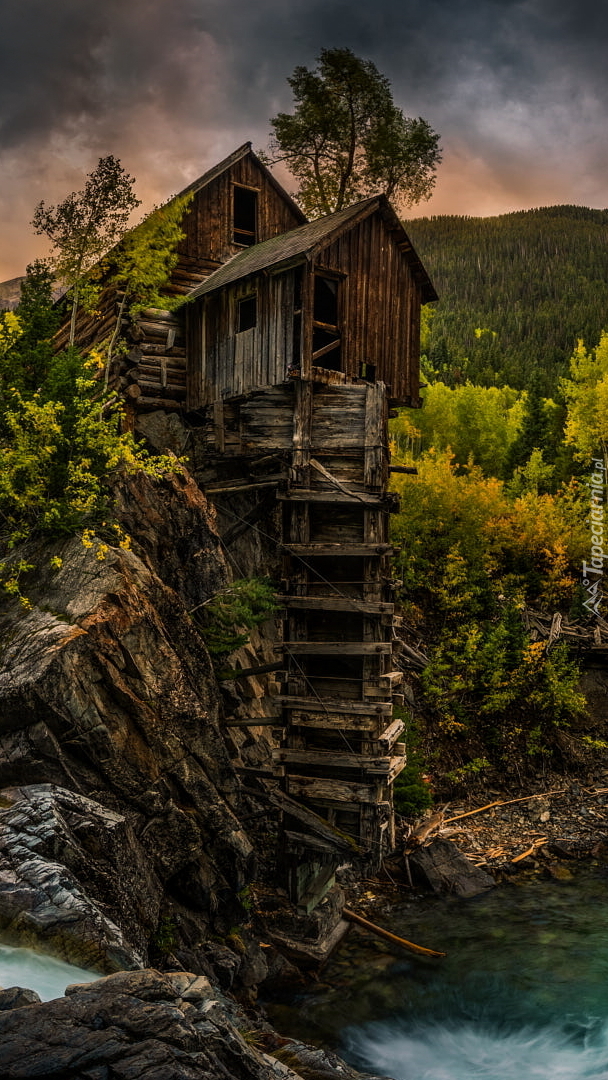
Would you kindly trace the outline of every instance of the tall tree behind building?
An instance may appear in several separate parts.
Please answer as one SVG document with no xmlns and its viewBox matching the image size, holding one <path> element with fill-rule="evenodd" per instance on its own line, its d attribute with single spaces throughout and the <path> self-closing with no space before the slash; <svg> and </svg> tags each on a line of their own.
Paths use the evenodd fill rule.
<svg viewBox="0 0 608 1080">
<path fill-rule="evenodd" d="M 322 49 L 315 71 L 299 65 L 288 80 L 294 94 L 295 106 L 293 114 L 280 113 L 270 121 L 272 126 L 269 163 L 284 162 L 299 183 L 297 197 L 306 213 L 313 217 L 328 214 L 369 195 L 383 193 L 402 206 L 410 206 L 430 196 L 434 185 L 436 167 L 440 160 L 439 137 L 424 119 L 406 117 L 394 103 L 390 84 L 371 61 L 359 59 L 349 48 Z"/>
</svg>

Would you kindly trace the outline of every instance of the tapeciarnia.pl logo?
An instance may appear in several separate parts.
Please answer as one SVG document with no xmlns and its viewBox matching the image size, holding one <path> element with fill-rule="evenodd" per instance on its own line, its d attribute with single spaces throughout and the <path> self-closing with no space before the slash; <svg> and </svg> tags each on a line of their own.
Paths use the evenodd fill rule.
<svg viewBox="0 0 608 1080">
<path fill-rule="evenodd" d="M 608 556 L 604 551 L 606 467 L 602 459 L 596 457 L 592 462 L 593 471 L 589 481 L 590 497 L 590 562 L 583 561 L 583 586 L 587 594 L 583 607 L 589 614 L 599 616 L 603 592 L 604 561 Z"/>
</svg>

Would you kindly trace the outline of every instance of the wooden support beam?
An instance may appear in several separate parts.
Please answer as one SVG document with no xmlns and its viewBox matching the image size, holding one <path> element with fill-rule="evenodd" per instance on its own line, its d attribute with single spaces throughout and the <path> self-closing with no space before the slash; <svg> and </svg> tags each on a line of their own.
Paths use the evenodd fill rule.
<svg viewBox="0 0 608 1080">
<path fill-rule="evenodd" d="M 217 677 L 219 681 L 227 681 L 283 670 L 284 664 L 280 661 L 275 663 L 248 668 L 232 670 L 224 674 L 220 673 Z"/>
<path fill-rule="evenodd" d="M 322 465 L 319 461 L 312 457 L 310 461 L 311 466 L 342 493 L 361 502 L 364 502 L 364 497 L 359 495 L 358 493 L 347 487 Z"/>
<path fill-rule="evenodd" d="M 385 778 L 379 777 L 376 783 L 368 784 L 363 782 L 341 781 L 335 779 L 317 778 L 295 775 L 289 775 L 284 779 L 288 789 L 288 794 L 294 798 L 319 799 L 331 804 L 372 804 L 377 803 Z"/>
<path fill-rule="evenodd" d="M 287 493 L 280 493 L 278 499 L 285 501 L 299 501 L 345 505 L 362 504 L 366 506 L 382 508 L 386 503 L 388 510 L 392 500 L 387 496 L 367 494 L 363 491 L 345 491 L 336 489 L 330 490 L 319 490 L 291 487 Z"/>
<path fill-rule="evenodd" d="M 275 763 L 285 765 L 308 766 L 327 769 L 328 774 L 327 779 L 338 770 L 347 769 L 358 769 L 367 776 L 386 778 L 395 764 L 393 758 L 386 756 L 373 756 L 354 753 L 318 750 L 304 750 L 288 748 L 277 748 L 272 751 L 272 758 Z"/>
<path fill-rule="evenodd" d="M 392 655 L 392 642 L 353 642 L 349 641 L 329 642 L 319 642 L 287 641 L 273 647 L 277 650 L 283 650 L 289 655 L 316 655 L 339 656 L 377 655 Z"/>
<path fill-rule="evenodd" d="M 322 817 L 309 808 L 295 801 L 283 792 L 278 791 L 261 793 L 258 797 L 268 801 L 285 814 L 297 821 L 309 831 L 330 843 L 334 850 L 353 853 L 359 851 L 359 847 L 353 839 L 331 825 Z M 251 794 L 255 794 L 252 790 Z"/>
<path fill-rule="evenodd" d="M 325 707 L 328 713 L 362 715 L 392 716 L 392 702 L 375 702 L 325 699 L 321 701 L 312 697 L 303 697 L 280 695 L 272 699 L 275 704 L 284 708 L 318 713 Z"/>
<path fill-rule="evenodd" d="M 264 779 L 277 779 L 276 771 L 275 770 L 244 765 L 234 764 L 233 767 L 235 772 Z"/>
<path fill-rule="evenodd" d="M 356 598 L 344 597 L 337 594 L 332 597 L 318 597 L 279 595 L 276 598 L 278 603 L 288 608 L 293 609 L 314 611 L 318 610 L 327 611 L 335 611 L 354 612 L 366 615 L 391 615 L 394 611 L 394 603 L 380 603 L 362 600 Z"/>
<path fill-rule="evenodd" d="M 380 735 L 377 740 L 379 751 L 388 753 L 393 747 L 396 741 L 405 729 L 404 722 L 400 719 L 395 719 Z M 398 744 L 403 747 L 403 753 L 399 756 L 404 756 L 405 752 L 405 744 Z"/>
<path fill-rule="evenodd" d="M 271 479 L 263 482 L 247 483 L 241 483 L 231 486 L 227 485 L 219 487 L 208 487 L 204 489 L 205 495 L 219 495 L 235 493 L 264 488 L 276 487 L 281 479 Z"/>
<path fill-rule="evenodd" d="M 364 544 L 314 543 L 303 544 L 295 544 L 283 545 L 285 551 L 294 555 L 307 556 L 369 557 L 374 556 L 385 556 L 393 554 L 393 546 L 389 544 Z"/>
<path fill-rule="evenodd" d="M 403 682 L 404 676 L 401 671 L 391 671 L 379 676 L 378 682 L 381 689 L 388 689 L 392 690 L 394 687 L 399 685 Z"/>
<path fill-rule="evenodd" d="M 345 731 L 364 733 L 367 740 L 375 741 L 380 737 L 386 718 L 372 715 L 338 714 L 324 713 L 320 710 L 316 712 L 291 711 L 289 718 L 289 730 L 301 728 L 307 729 L 319 729 L 324 731 L 347 732 Z"/>
<path fill-rule="evenodd" d="M 305 854 L 312 851 L 335 856 L 336 852 L 335 845 L 318 837 L 292 830 L 284 829 L 282 835 L 287 844 L 290 853 Z"/>
<path fill-rule="evenodd" d="M 282 727 L 284 724 L 280 717 L 275 716 L 271 717 L 259 717 L 248 719 L 232 719 L 224 721 L 222 726 L 229 728 L 248 728 L 262 726 L 269 726 Z"/>
</svg>

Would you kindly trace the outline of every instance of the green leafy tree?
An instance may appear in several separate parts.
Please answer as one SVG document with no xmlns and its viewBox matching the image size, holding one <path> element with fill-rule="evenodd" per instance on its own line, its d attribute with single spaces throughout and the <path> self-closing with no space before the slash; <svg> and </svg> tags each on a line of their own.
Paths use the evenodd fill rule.
<svg viewBox="0 0 608 1080">
<path fill-rule="evenodd" d="M 436 167 L 440 160 L 439 137 L 425 120 L 405 117 L 393 101 L 390 84 L 371 61 L 359 59 L 349 48 L 322 49 L 315 71 L 299 65 L 288 80 L 296 100 L 294 114 L 280 113 L 272 119 L 271 163 L 284 162 L 300 184 L 297 195 L 305 211 L 313 217 L 328 214 L 371 194 L 382 193 L 408 207 L 430 196 L 434 184 Z"/>
<path fill-rule="evenodd" d="M 108 342 L 106 351 L 105 382 L 106 387 L 123 314 L 127 311 L 133 316 L 144 307 L 160 306 L 170 310 L 182 302 L 182 297 L 172 298 L 160 293 L 178 259 L 178 243 L 184 236 L 182 222 L 193 196 L 187 194 L 173 199 L 163 206 L 155 208 L 141 223 L 127 233 L 112 252 L 110 258 L 101 264 L 98 271 L 105 284 L 115 286 L 122 295 L 114 330 Z"/>
<path fill-rule="evenodd" d="M 561 380 L 561 388 L 567 403 L 567 415 L 565 431 L 566 443 L 574 447 L 574 456 L 580 461 L 589 462 L 600 451 L 608 468 L 608 333 L 603 331 L 597 348 L 587 351 L 580 339 L 570 364 L 570 379 Z"/>
<path fill-rule="evenodd" d="M 457 464 L 463 467 L 472 462 L 479 466 L 486 476 L 509 476 L 506 466 L 509 449 L 518 436 L 522 421 L 524 406 L 521 393 L 506 386 L 501 388 L 477 386 L 468 381 L 459 386 L 451 387 L 438 380 L 422 390 L 423 407 L 415 416 L 415 425 L 420 437 L 420 445 L 423 450 L 434 449 L 440 451 L 451 449 Z M 391 433 L 398 444 L 402 428 L 411 426 L 411 410 L 403 410 L 397 419 L 391 422 Z"/>
<path fill-rule="evenodd" d="M 125 231 L 130 214 L 140 202 L 133 193 L 133 180 L 113 155 L 100 159 L 95 170 L 88 174 L 84 189 L 72 193 L 56 206 L 46 206 L 43 200 L 36 208 L 32 223 L 36 232 L 49 238 L 56 253 L 53 261 L 55 274 L 71 292 L 70 346 L 74 344 L 77 312 L 81 299 L 87 300 L 86 275 L 99 260 L 119 239 Z"/>
</svg>

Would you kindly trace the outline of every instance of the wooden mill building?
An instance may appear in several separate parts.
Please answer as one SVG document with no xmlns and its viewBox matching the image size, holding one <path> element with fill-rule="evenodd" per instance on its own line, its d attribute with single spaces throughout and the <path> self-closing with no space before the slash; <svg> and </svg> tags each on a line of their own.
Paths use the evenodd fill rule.
<svg viewBox="0 0 608 1080">
<path fill-rule="evenodd" d="M 301 900 L 335 869 L 337 848 L 331 844 L 331 829 L 377 865 L 393 841 L 392 783 L 404 765 L 401 720 L 392 716 L 402 676 L 394 667 L 393 591 L 387 521 L 395 501 L 388 491 L 389 467 L 387 420 L 393 406 L 419 404 L 419 321 L 421 304 L 436 299 L 434 290 L 393 209 L 384 197 L 373 197 L 318 221 L 308 222 L 247 144 L 190 187 L 195 196 L 184 221 L 185 236 L 167 292 L 182 291 L 189 301 L 173 315 L 154 309 L 124 328 L 132 347 L 118 374 L 133 413 L 152 409 L 179 410 L 197 429 L 211 467 L 231 463 L 232 492 L 258 461 L 259 488 L 273 484 L 281 511 L 283 641 L 279 643 L 284 674 L 281 694 L 268 702 L 284 732 L 272 766 L 286 797 L 326 821 L 330 838 L 311 835 L 297 815 L 284 819 L 284 846 L 292 898 Z M 84 345 L 103 335 L 103 329 L 82 322 L 79 337 Z M 109 311 L 116 299 L 106 296 Z"/>
</svg>

